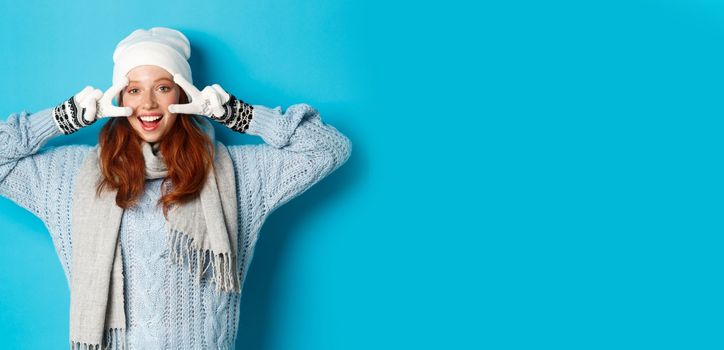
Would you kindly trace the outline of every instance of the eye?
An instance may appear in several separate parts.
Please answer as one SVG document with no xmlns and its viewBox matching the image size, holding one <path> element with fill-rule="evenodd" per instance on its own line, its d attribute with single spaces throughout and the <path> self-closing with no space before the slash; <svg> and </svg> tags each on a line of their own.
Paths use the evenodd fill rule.
<svg viewBox="0 0 724 350">
<path fill-rule="evenodd" d="M 171 91 L 171 87 L 167 86 L 163 85 L 165 86 L 162 86 L 160 87 L 161 91 L 166 92 Z"/>
<path fill-rule="evenodd" d="M 138 89 L 136 88 L 132 88 L 127 91 L 130 94 L 134 94 Z"/>
</svg>

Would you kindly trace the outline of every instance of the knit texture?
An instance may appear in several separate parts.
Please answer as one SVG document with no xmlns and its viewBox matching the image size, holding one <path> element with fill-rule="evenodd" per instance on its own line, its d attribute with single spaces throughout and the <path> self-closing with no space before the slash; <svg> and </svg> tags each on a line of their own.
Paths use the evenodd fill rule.
<svg viewBox="0 0 724 350">
<path fill-rule="evenodd" d="M 233 95 L 230 95 L 229 99 L 223 106 L 225 110 L 224 115 L 217 119 L 216 120 L 223 125 L 237 132 L 244 133 L 249 126 L 250 119 L 253 115 L 253 106 L 250 105 L 242 100 L 238 99 Z"/>
<path fill-rule="evenodd" d="M 160 208 L 156 204 L 159 197 L 161 179 L 147 181 L 143 196 L 137 205 L 124 211 L 119 234 L 123 252 L 124 278 L 127 324 L 127 349 L 229 349 L 234 347 L 238 326 L 241 294 L 227 293 L 217 294 L 205 275 L 199 287 L 187 269 L 176 264 L 167 264 L 168 250 L 165 245 L 166 223 Z M 238 270 L 242 288 L 252 259 L 260 228 L 268 216 L 282 205 L 301 194 L 346 162 L 351 153 L 351 141 L 332 126 L 323 122 L 318 112 L 307 104 L 291 105 L 283 114 L 280 107 L 273 109 L 254 104 L 253 116 L 246 133 L 262 137 L 265 144 L 228 146 L 236 176 L 238 208 Z M 50 234 L 68 283 L 72 277 L 71 200 L 77 173 L 91 146 L 84 145 L 44 146 L 49 139 L 62 133 L 52 120 L 52 108 L 32 114 L 23 112 L 9 116 L 6 122 L 0 123 L 0 194 L 33 213 L 44 222 Z"/>
</svg>

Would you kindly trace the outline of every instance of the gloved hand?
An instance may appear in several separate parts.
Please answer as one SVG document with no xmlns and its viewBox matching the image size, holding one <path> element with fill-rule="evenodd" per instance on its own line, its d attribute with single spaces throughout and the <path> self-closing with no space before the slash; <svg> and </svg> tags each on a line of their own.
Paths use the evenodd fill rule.
<svg viewBox="0 0 724 350">
<path fill-rule="evenodd" d="M 210 118 L 238 132 L 244 132 L 248 129 L 253 113 L 253 106 L 246 103 L 229 94 L 217 84 L 206 87 L 200 91 L 180 74 L 174 74 L 174 81 L 184 90 L 190 101 L 188 104 L 173 104 L 168 106 L 169 113 L 195 114 L 202 115 Z"/>
<path fill-rule="evenodd" d="M 75 132 L 94 123 L 98 119 L 104 117 L 125 117 L 132 114 L 132 108 L 128 107 L 117 107 L 112 104 L 112 100 L 122 89 L 128 85 L 128 79 L 124 77 L 121 81 L 110 87 L 105 93 L 88 85 L 81 91 L 62 103 L 55 107 L 53 111 L 53 117 L 60 130 L 67 135 Z"/>
</svg>

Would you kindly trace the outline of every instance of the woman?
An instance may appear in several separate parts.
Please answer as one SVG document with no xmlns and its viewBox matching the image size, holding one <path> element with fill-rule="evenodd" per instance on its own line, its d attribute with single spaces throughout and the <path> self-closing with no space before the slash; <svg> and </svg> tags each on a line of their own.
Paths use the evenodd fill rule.
<svg viewBox="0 0 724 350">
<path fill-rule="evenodd" d="M 50 232 L 71 290 L 70 325 L 71 349 L 228 349 L 234 346 L 239 316 L 240 294 L 262 223 L 275 209 L 294 198 L 342 165 L 351 154 L 351 141 L 333 127 L 322 122 L 319 113 L 307 104 L 292 105 L 285 111 L 245 103 L 215 84 L 200 91 L 193 86 L 189 65 L 190 47 L 185 35 L 173 29 L 156 27 L 149 30 L 136 30 L 118 44 L 114 53 L 113 85 L 105 92 L 89 87 L 55 107 L 32 114 L 13 114 L 0 127 L 0 193 L 40 217 Z M 70 134 L 102 117 L 111 117 L 101 129 L 98 146 L 72 145 L 42 148 L 49 139 L 59 134 Z M 210 118 L 238 132 L 261 136 L 265 144 L 226 147 L 215 140 Z"/>
</svg>

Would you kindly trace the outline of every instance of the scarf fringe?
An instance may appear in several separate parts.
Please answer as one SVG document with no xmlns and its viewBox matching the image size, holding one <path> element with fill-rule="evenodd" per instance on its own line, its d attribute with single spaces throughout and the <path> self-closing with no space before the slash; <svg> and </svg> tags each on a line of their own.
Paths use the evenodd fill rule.
<svg viewBox="0 0 724 350">
<path fill-rule="evenodd" d="M 212 266 L 213 279 L 216 285 L 216 292 L 239 292 L 239 284 L 237 278 L 236 270 L 233 265 L 232 256 L 228 253 L 223 253 L 215 254 L 209 249 L 202 249 L 194 247 L 194 240 L 189 235 L 177 230 L 171 230 L 167 236 L 167 243 L 170 247 L 170 262 L 185 264 L 189 273 L 193 275 L 197 284 L 200 283 L 202 277 L 210 266 Z M 195 263 L 196 271 L 191 270 Z"/>
<path fill-rule="evenodd" d="M 126 350 L 126 343 L 125 330 L 122 328 L 111 328 L 106 330 L 105 335 L 103 341 L 104 343 L 102 348 L 100 344 L 89 344 L 84 342 L 76 341 L 70 341 L 70 350 L 109 350 L 114 349 Z"/>
</svg>

